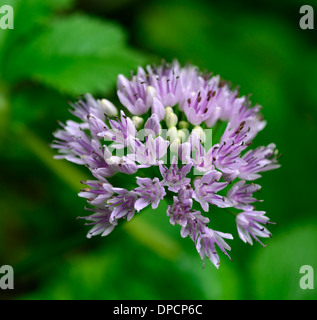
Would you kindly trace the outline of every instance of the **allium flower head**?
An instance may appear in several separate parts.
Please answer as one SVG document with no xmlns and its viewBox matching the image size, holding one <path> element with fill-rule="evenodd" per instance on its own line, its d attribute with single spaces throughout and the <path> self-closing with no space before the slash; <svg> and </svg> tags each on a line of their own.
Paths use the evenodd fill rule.
<svg viewBox="0 0 317 320">
<path fill-rule="evenodd" d="M 218 269 L 220 261 L 217 248 L 230 258 L 227 252 L 230 248 L 225 239 L 234 239 L 231 234 L 213 230 L 209 225 L 214 211 L 229 211 L 235 215 L 238 234 L 243 241 L 252 244 L 252 239 L 260 242 L 259 237 L 272 236 L 265 226 L 269 220 L 264 211 L 256 211 L 254 204 L 260 201 L 252 195 L 262 187 L 252 182 L 260 177 L 262 172 L 278 168 L 277 153 L 274 143 L 253 149 L 250 146 L 257 134 L 264 128 L 266 123 L 260 114 L 260 105 L 252 106 L 248 98 L 240 95 L 218 76 L 202 73 L 196 67 L 190 66 L 181 67 L 178 61 L 172 63 L 155 66 L 139 67 L 136 74 L 129 78 L 119 74 L 117 84 L 117 95 L 122 106 L 116 106 L 107 99 L 95 99 L 87 93 L 82 99 L 72 105 L 72 112 L 79 120 L 70 120 L 53 134 L 56 139 L 51 146 L 59 151 L 58 159 L 64 159 L 87 167 L 94 179 L 82 182 L 86 186 L 80 191 L 79 196 L 87 199 L 92 214 L 81 218 L 87 220 L 87 225 L 93 225 L 87 237 L 100 234 L 104 236 L 110 234 L 122 219 L 131 219 L 148 207 L 156 210 L 163 199 L 169 203 L 167 213 L 170 223 L 180 225 L 182 237 L 190 237 L 204 263 L 206 256 Z M 222 123 L 226 125 L 222 133 L 220 128 Z"/>
</svg>

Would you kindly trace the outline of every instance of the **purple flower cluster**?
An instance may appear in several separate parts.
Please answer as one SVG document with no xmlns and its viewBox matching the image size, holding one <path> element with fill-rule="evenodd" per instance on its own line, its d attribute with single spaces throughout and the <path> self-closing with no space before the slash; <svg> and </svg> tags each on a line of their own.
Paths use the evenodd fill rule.
<svg viewBox="0 0 317 320">
<path fill-rule="evenodd" d="M 272 143 L 265 147 L 247 150 L 255 137 L 265 126 L 258 105 L 252 107 L 247 97 L 242 97 L 218 76 L 202 73 L 194 66 L 181 67 L 176 61 L 171 64 L 164 63 L 159 66 L 148 66 L 144 69 L 139 67 L 136 74 L 129 79 L 122 75 L 118 75 L 117 92 L 120 103 L 127 109 L 119 111 L 109 100 L 104 99 L 98 100 L 87 94 L 85 98 L 72 105 L 72 113 L 79 119 L 77 122 L 69 120 L 54 135 L 56 139 L 51 147 L 58 149 L 59 154 L 56 158 L 67 160 L 87 167 L 96 179 L 83 182 L 87 188 L 82 189 L 78 196 L 86 198 L 92 208 L 87 209 L 93 213 L 85 218 L 92 227 L 87 237 L 99 234 L 104 236 L 109 234 L 115 227 L 120 219 L 132 219 L 135 214 L 147 207 L 156 209 L 163 198 L 170 203 L 166 212 L 171 224 L 181 226 L 181 237 L 191 237 L 204 263 L 206 257 L 218 268 L 220 261 L 217 248 L 230 258 L 227 252 L 230 248 L 224 239 L 233 239 L 232 235 L 211 229 L 208 225 L 210 219 L 202 215 L 201 211 L 212 212 L 212 206 L 227 210 L 236 215 L 236 223 L 239 237 L 245 242 L 252 244 L 254 240 L 260 242 L 259 238 L 272 236 L 265 226 L 270 222 L 264 211 L 256 211 L 254 203 L 259 201 L 252 195 L 262 187 L 252 181 L 261 177 L 262 172 L 278 168 L 276 146 Z M 218 135 L 222 122 L 227 126 L 218 141 L 212 142 L 213 136 Z"/>
</svg>

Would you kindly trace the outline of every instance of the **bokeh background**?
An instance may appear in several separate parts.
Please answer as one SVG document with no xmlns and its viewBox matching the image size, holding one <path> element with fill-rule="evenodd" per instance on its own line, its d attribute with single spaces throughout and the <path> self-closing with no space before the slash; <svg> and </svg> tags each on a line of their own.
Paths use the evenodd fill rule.
<svg viewBox="0 0 317 320">
<path fill-rule="evenodd" d="M 300 30 L 299 25 L 299 7 L 304 4 L 311 4 L 317 13 L 317 1 L 279 0 L 256 1 L 147 0 L 77 0 L 1 0 L 0 4 L 11 4 L 14 9 L 14 30 L 0 30 L 0 247 L 0 265 L 13 265 L 15 290 L 0 290 L 0 297 L 7 299 L 317 299 L 316 280 L 314 290 L 302 290 L 299 286 L 300 275 L 299 270 L 302 265 L 312 265 L 317 279 L 316 155 L 317 73 L 317 35 L 315 30 Z M 57 120 L 64 122 L 70 118 L 68 101 L 75 101 L 79 95 L 89 92 L 99 98 L 115 99 L 115 88 L 117 73 L 128 74 L 139 65 L 165 60 L 170 61 L 175 57 L 183 64 L 189 62 L 220 75 L 240 87 L 241 95 L 252 93 L 251 102 L 262 104 L 267 126 L 254 141 L 254 146 L 275 142 L 282 155 L 280 169 L 265 173 L 259 182 L 262 186 L 260 197 L 266 200 L 257 207 L 266 212 L 278 224 L 269 226 L 274 238 L 265 240 L 266 248 L 256 243 L 252 246 L 239 241 L 234 221 L 230 215 L 210 214 L 214 229 L 232 233 L 235 239 L 230 241 L 232 262 L 221 253 L 221 263 L 219 271 L 209 262 L 204 269 L 191 239 L 181 239 L 178 226 L 171 226 L 165 212 L 166 204 L 162 203 L 157 211 L 146 210 L 127 223 L 121 223 L 109 237 L 86 238 L 87 228 L 76 217 L 86 215 L 85 201 L 77 196 L 81 186 L 80 181 L 89 178 L 88 171 L 76 165 L 53 159 L 54 152 L 48 147 L 53 139 L 52 132 L 58 128 Z"/>
</svg>

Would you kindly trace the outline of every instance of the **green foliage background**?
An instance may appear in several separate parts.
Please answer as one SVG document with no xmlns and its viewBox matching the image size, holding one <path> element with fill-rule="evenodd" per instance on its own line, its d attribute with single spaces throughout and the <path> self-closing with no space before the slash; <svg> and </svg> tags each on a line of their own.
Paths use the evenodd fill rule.
<svg viewBox="0 0 317 320">
<path fill-rule="evenodd" d="M 13 266 L 15 273 L 15 290 L 0 290 L 0 297 L 8 299 L 317 299 L 317 290 L 300 290 L 299 283 L 301 265 L 310 265 L 317 270 L 316 163 L 317 58 L 316 31 L 299 29 L 299 6 L 309 3 L 298 1 L 224 1 L 164 0 L 160 1 L 116 0 L 101 1 L 71 0 L 1 0 L 0 5 L 9 4 L 14 8 L 14 30 L 0 30 L 0 192 L 0 265 L 8 264 Z M 73 101 L 85 92 L 115 100 L 115 88 L 117 73 L 128 74 L 139 65 L 161 61 L 162 57 L 169 61 L 176 58 L 182 63 L 189 62 L 220 75 L 240 87 L 241 94 L 252 94 L 252 102 L 263 105 L 263 113 L 268 125 L 253 142 L 255 146 L 275 142 L 283 155 L 280 169 L 265 173 L 259 182 L 262 186 L 260 197 L 265 200 L 260 206 L 277 225 L 269 226 L 274 238 L 265 240 L 267 247 L 263 248 L 257 244 L 250 246 L 239 240 L 232 217 L 211 212 L 210 217 L 215 229 L 233 234 L 231 262 L 223 254 L 219 271 L 209 262 L 203 270 L 202 263 L 191 241 L 180 237 L 179 228 L 171 226 L 165 213 L 167 204 L 163 202 L 156 211 L 148 210 L 127 223 L 123 223 L 107 238 L 86 239 L 87 228 L 75 217 L 85 215 L 83 199 L 77 197 L 81 180 L 89 178 L 87 170 L 65 161 L 54 160 L 49 144 L 53 140 L 52 133 L 58 127 L 56 120 L 64 122 L 70 117 L 67 101 Z M 317 1 L 309 1 L 311 5 L 317 10 Z"/>
</svg>

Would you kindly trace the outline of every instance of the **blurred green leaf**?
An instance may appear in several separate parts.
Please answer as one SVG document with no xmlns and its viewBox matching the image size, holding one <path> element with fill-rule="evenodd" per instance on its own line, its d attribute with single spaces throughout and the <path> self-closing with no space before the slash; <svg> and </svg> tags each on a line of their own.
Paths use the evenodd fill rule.
<svg viewBox="0 0 317 320">
<path fill-rule="evenodd" d="M 46 1 L 36 0 L 30 0 L 26 1 L 22 0 L 10 0 L 9 6 L 10 5 L 14 8 L 14 30 L 5 30 L 6 34 L 11 35 L 7 38 L 9 47 L 6 54 L 10 54 L 11 45 L 17 44 L 18 41 L 22 41 L 22 45 L 26 38 L 31 38 L 37 30 L 39 28 L 46 22 L 47 22 L 49 18 L 53 17 L 56 12 L 70 9 L 74 5 L 74 0 L 50 0 Z M 2 29 L 0 34 L 4 32 Z"/>
<path fill-rule="evenodd" d="M 190 256 L 183 256 L 177 263 L 178 268 L 185 273 L 184 279 L 192 279 L 193 282 L 202 293 L 201 299 L 216 300 L 232 300 L 243 299 L 244 295 L 241 275 L 238 270 L 230 261 L 224 259 L 224 255 L 219 269 L 217 269 L 208 261 L 204 270 L 202 267 L 202 262 L 196 251 L 197 256 L 194 255 Z M 198 299 L 194 295 L 190 295 L 188 299 Z M 195 250 L 193 245 L 193 250 Z"/>
<path fill-rule="evenodd" d="M 254 285 L 253 297 L 256 299 L 277 299 L 282 300 L 313 299 L 317 299 L 317 290 L 305 290 L 301 289 L 299 284 L 300 278 L 304 275 L 299 273 L 301 266 L 306 265 L 312 266 L 317 271 L 317 223 L 312 221 L 308 224 L 299 223 L 278 235 L 272 240 L 270 246 L 258 251 L 250 265 L 251 278 Z"/>
<path fill-rule="evenodd" d="M 125 45 L 125 35 L 121 28 L 112 24 L 79 14 L 66 17 L 62 20 L 54 20 L 48 29 L 34 38 L 32 42 L 26 45 L 18 51 L 13 52 L 5 68 L 5 76 L 12 81 L 16 81 L 29 78 L 33 79 L 68 94 L 77 95 L 89 92 L 94 94 L 107 92 L 114 87 L 118 73 L 127 72 L 145 61 L 144 56 L 129 48 Z"/>
<path fill-rule="evenodd" d="M 124 47 L 126 43 L 126 35 L 123 29 L 118 24 L 97 18 L 90 17 L 82 14 L 77 13 L 66 17 L 54 19 L 50 24 L 46 32 L 43 32 L 32 44 L 37 47 L 40 54 L 43 55 L 48 54 L 62 56 L 87 56 L 102 57 L 110 53 L 111 54 L 120 47 Z"/>
<path fill-rule="evenodd" d="M 133 50 L 117 48 L 118 51 L 110 53 L 102 58 L 90 56 L 80 57 L 75 58 L 64 56 L 52 56 L 47 64 L 46 58 L 41 61 L 42 65 L 38 64 L 30 71 L 31 76 L 36 80 L 63 92 L 75 96 L 88 92 L 94 94 L 105 94 L 114 88 L 118 74 L 127 72 L 137 65 L 142 63 L 143 59 L 132 51 Z"/>
</svg>

